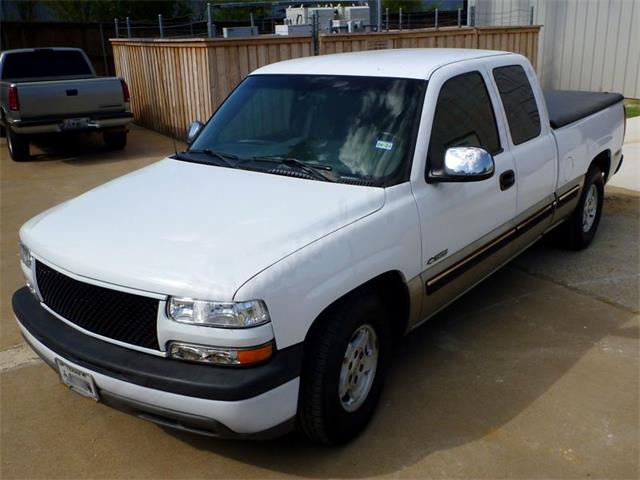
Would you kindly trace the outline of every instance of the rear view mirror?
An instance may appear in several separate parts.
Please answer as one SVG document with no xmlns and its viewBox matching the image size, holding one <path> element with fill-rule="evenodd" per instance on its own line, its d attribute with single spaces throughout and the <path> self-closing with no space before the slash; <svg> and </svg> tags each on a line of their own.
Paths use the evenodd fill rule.
<svg viewBox="0 0 640 480">
<path fill-rule="evenodd" d="M 204 127 L 202 123 L 198 121 L 193 121 L 195 122 L 192 122 L 187 131 L 187 144 L 190 145 L 192 144 L 201 132 Z"/>
<path fill-rule="evenodd" d="M 493 176 L 495 168 L 493 157 L 488 152 L 481 148 L 475 147 L 453 147 L 446 150 L 442 168 L 429 172 L 429 180 L 435 182 L 468 182 L 485 180 Z"/>
</svg>

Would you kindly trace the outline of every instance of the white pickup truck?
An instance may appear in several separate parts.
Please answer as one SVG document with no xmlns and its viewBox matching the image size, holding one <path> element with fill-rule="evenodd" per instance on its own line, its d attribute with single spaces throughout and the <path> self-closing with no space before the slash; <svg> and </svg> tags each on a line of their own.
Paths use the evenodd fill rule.
<svg viewBox="0 0 640 480">
<path fill-rule="evenodd" d="M 596 233 L 602 209 L 604 184 L 620 166 L 625 123 L 622 96 L 611 93 L 541 92 L 533 68 L 523 56 L 504 52 L 456 49 L 406 49 L 330 55 L 286 61 L 257 69 L 240 84 L 205 125 L 194 123 L 189 132 L 190 149 L 113 181 L 32 218 L 20 231 L 21 264 L 28 284 L 13 295 L 13 307 L 24 338 L 72 390 L 166 426 L 217 436 L 272 436 L 295 427 L 318 442 L 341 443 L 358 434 L 371 418 L 379 399 L 393 344 L 555 227 L 569 248 L 586 248 Z"/>
</svg>

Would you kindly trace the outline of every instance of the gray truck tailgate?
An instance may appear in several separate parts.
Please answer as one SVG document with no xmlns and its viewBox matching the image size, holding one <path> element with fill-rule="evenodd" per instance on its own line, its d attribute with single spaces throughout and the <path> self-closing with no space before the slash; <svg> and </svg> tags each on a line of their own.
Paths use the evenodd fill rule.
<svg viewBox="0 0 640 480">
<path fill-rule="evenodd" d="M 116 112 L 123 111 L 125 107 L 121 83 L 118 78 L 89 78 L 70 80 L 31 82 L 17 83 L 20 106 L 20 115 L 22 119 L 37 117 L 60 116 L 74 116 L 98 112 Z"/>
</svg>

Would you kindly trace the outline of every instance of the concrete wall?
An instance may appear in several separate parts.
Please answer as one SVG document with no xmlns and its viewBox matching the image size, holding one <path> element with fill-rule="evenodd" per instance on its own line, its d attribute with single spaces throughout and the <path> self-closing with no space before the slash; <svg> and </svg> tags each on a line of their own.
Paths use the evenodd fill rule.
<svg viewBox="0 0 640 480">
<path fill-rule="evenodd" d="M 640 98 L 640 1 L 636 0 L 470 0 L 470 5 L 475 5 L 477 25 L 520 25 L 530 23 L 530 6 L 534 8 L 533 23 L 542 26 L 537 68 L 544 88 L 604 91 L 614 91 L 622 93 L 627 97 Z"/>
</svg>

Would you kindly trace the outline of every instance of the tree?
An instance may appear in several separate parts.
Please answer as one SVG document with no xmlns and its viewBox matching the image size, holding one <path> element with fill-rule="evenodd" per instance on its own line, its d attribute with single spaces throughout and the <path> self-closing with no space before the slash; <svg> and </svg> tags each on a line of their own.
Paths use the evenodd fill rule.
<svg viewBox="0 0 640 480">
<path fill-rule="evenodd" d="M 97 3 L 98 2 L 88 2 L 80 0 L 59 1 L 48 1 L 44 2 L 49 11 L 50 11 L 56 20 L 80 22 L 85 22 L 92 21 L 93 12 Z"/>
<path fill-rule="evenodd" d="M 228 6 L 230 7 L 220 6 L 213 7 L 213 15 L 214 21 L 237 20 L 245 20 L 249 19 L 251 13 L 257 16 L 267 16 L 271 11 L 270 7 L 249 7 L 233 6 Z M 237 4 L 242 3 L 251 3 L 256 1 L 254 0 L 235 0 L 231 3 Z"/>
<path fill-rule="evenodd" d="M 4 20 L 28 22 L 36 20 L 38 7 L 39 2 L 38 0 L 21 0 L 23 1 L 0 0 L 0 19 Z"/>
<path fill-rule="evenodd" d="M 387 7 L 390 12 L 398 12 L 401 7 L 404 12 L 425 11 L 429 11 L 439 7 L 439 2 L 428 0 L 382 0 L 382 6 L 383 12 Z"/>
<path fill-rule="evenodd" d="M 423 2 L 419 0 L 382 0 L 382 7 L 383 11 L 388 8 L 390 13 L 397 13 L 401 7 L 403 12 L 418 11 L 422 10 L 423 6 Z"/>
<path fill-rule="evenodd" d="M 138 0 L 134 1 L 128 0 L 74 0 L 58 1 L 50 0 L 44 2 L 56 20 L 80 22 L 104 22 L 111 21 L 115 18 L 121 18 L 130 17 L 132 21 L 149 20 L 156 20 L 159 13 L 166 18 L 191 15 L 190 1 L 186 0 L 178 0 L 174 1 L 168 0 Z"/>
</svg>

